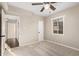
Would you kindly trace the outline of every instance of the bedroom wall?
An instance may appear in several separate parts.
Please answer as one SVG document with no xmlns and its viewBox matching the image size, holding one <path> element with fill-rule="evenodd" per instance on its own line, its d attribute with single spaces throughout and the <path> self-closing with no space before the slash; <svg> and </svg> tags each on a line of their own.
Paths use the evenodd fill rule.
<svg viewBox="0 0 79 59">
<path fill-rule="evenodd" d="M 13 22 L 9 23 L 8 24 L 8 31 L 7 35 L 8 33 L 8 38 L 16 38 L 17 37 L 16 34 L 17 34 L 16 31 L 16 23 L 11 23 Z"/>
<path fill-rule="evenodd" d="M 19 40 L 20 46 L 26 45 L 28 42 L 33 42 L 38 41 L 38 22 L 39 20 L 43 21 L 43 17 L 36 15 L 29 11 L 18 8 L 16 7 L 11 6 L 7 7 L 10 9 L 8 10 L 7 14 L 16 15 L 20 17 L 19 30 Z"/>
<path fill-rule="evenodd" d="M 61 11 L 46 18 L 44 21 L 45 25 L 44 23 L 45 27 L 44 25 L 45 29 L 44 31 L 46 32 L 44 32 L 45 36 L 44 38 L 47 40 L 53 40 L 51 41 L 56 42 L 66 45 L 77 48 L 79 49 L 79 5 L 72 7 L 65 10 Z M 63 33 L 65 34 L 56 35 L 52 32 L 53 28 L 52 29 L 51 18 L 59 17 L 60 16 L 64 16 L 64 20 L 63 29 Z"/>
</svg>

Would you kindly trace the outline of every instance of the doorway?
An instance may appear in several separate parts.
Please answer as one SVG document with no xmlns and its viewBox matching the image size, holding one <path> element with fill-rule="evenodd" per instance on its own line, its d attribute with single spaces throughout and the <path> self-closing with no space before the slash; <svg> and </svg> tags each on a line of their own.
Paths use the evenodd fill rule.
<svg viewBox="0 0 79 59">
<path fill-rule="evenodd" d="M 12 15 L 7 15 L 6 18 L 7 16 L 7 21 L 5 22 L 6 30 L 5 29 L 6 35 L 6 39 L 5 44 L 6 44 L 11 48 L 18 47 L 19 45 L 19 33 L 18 35 L 19 31 L 18 33 L 19 29 L 18 30 L 19 26 L 17 25 L 19 25 L 17 17 Z"/>
<path fill-rule="evenodd" d="M 1 35 L 1 6 L 0 8 L 0 37 Z M 0 38 L 0 57 L 1 55 L 1 36 Z"/>
<path fill-rule="evenodd" d="M 19 42 L 17 36 L 17 20 L 10 20 L 6 21 L 6 41 L 7 45 L 11 48 L 18 47 L 19 46 Z"/>
</svg>

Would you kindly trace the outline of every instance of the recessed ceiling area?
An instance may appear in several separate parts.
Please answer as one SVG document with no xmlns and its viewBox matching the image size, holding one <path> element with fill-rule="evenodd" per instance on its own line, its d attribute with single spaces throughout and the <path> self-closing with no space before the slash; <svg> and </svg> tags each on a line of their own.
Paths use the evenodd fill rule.
<svg viewBox="0 0 79 59">
<path fill-rule="evenodd" d="M 20 8 L 30 11 L 38 15 L 43 16 L 47 16 L 52 15 L 52 14 L 66 9 L 76 5 L 79 4 L 78 2 L 58 2 L 54 4 L 51 4 L 56 7 L 56 10 L 55 11 L 49 10 L 45 10 L 42 12 L 39 11 L 42 9 L 43 5 L 32 5 L 32 2 L 8 2 L 8 5 L 14 6 Z"/>
</svg>

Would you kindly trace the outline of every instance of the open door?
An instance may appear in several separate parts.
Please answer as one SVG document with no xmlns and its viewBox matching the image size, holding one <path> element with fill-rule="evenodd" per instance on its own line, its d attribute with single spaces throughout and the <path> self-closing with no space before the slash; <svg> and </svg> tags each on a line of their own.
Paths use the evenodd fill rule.
<svg viewBox="0 0 79 59">
<path fill-rule="evenodd" d="M 5 23 L 6 19 L 5 18 L 5 14 L 8 9 L 8 7 L 7 2 L 0 2 L 0 55 L 2 55 L 2 57 L 5 50 L 5 42 L 6 38 L 5 31 Z"/>
<path fill-rule="evenodd" d="M 6 21 L 5 17 L 5 13 L 3 9 L 1 11 L 2 16 L 0 17 L 2 17 L 1 22 L 1 37 L 0 35 L 1 41 L 1 55 L 3 56 L 5 49 L 5 42 L 6 38 L 5 35 L 6 37 L 5 32 L 5 21 Z"/>
<path fill-rule="evenodd" d="M 11 48 L 19 47 L 19 17 L 18 16 L 10 15 L 6 15 L 7 22 L 6 20 L 5 24 L 6 22 L 6 31 L 5 29 L 6 33 L 6 39 L 5 44 L 9 45 L 7 46 Z"/>
</svg>

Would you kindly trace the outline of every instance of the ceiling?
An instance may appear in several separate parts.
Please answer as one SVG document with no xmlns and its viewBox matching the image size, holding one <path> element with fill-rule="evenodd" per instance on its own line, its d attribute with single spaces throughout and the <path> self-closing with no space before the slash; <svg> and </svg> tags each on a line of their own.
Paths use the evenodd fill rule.
<svg viewBox="0 0 79 59">
<path fill-rule="evenodd" d="M 43 5 L 34 5 L 33 7 L 31 2 L 8 2 L 8 6 L 9 5 L 21 8 L 27 10 L 28 10 L 38 15 L 43 16 L 48 16 L 52 14 L 66 9 L 76 5 L 79 4 L 78 2 L 58 2 L 54 4 L 51 4 L 56 7 L 56 10 L 55 11 L 49 10 L 45 10 L 42 12 L 39 11 L 41 10 Z M 51 11 L 50 13 L 48 12 Z"/>
</svg>

